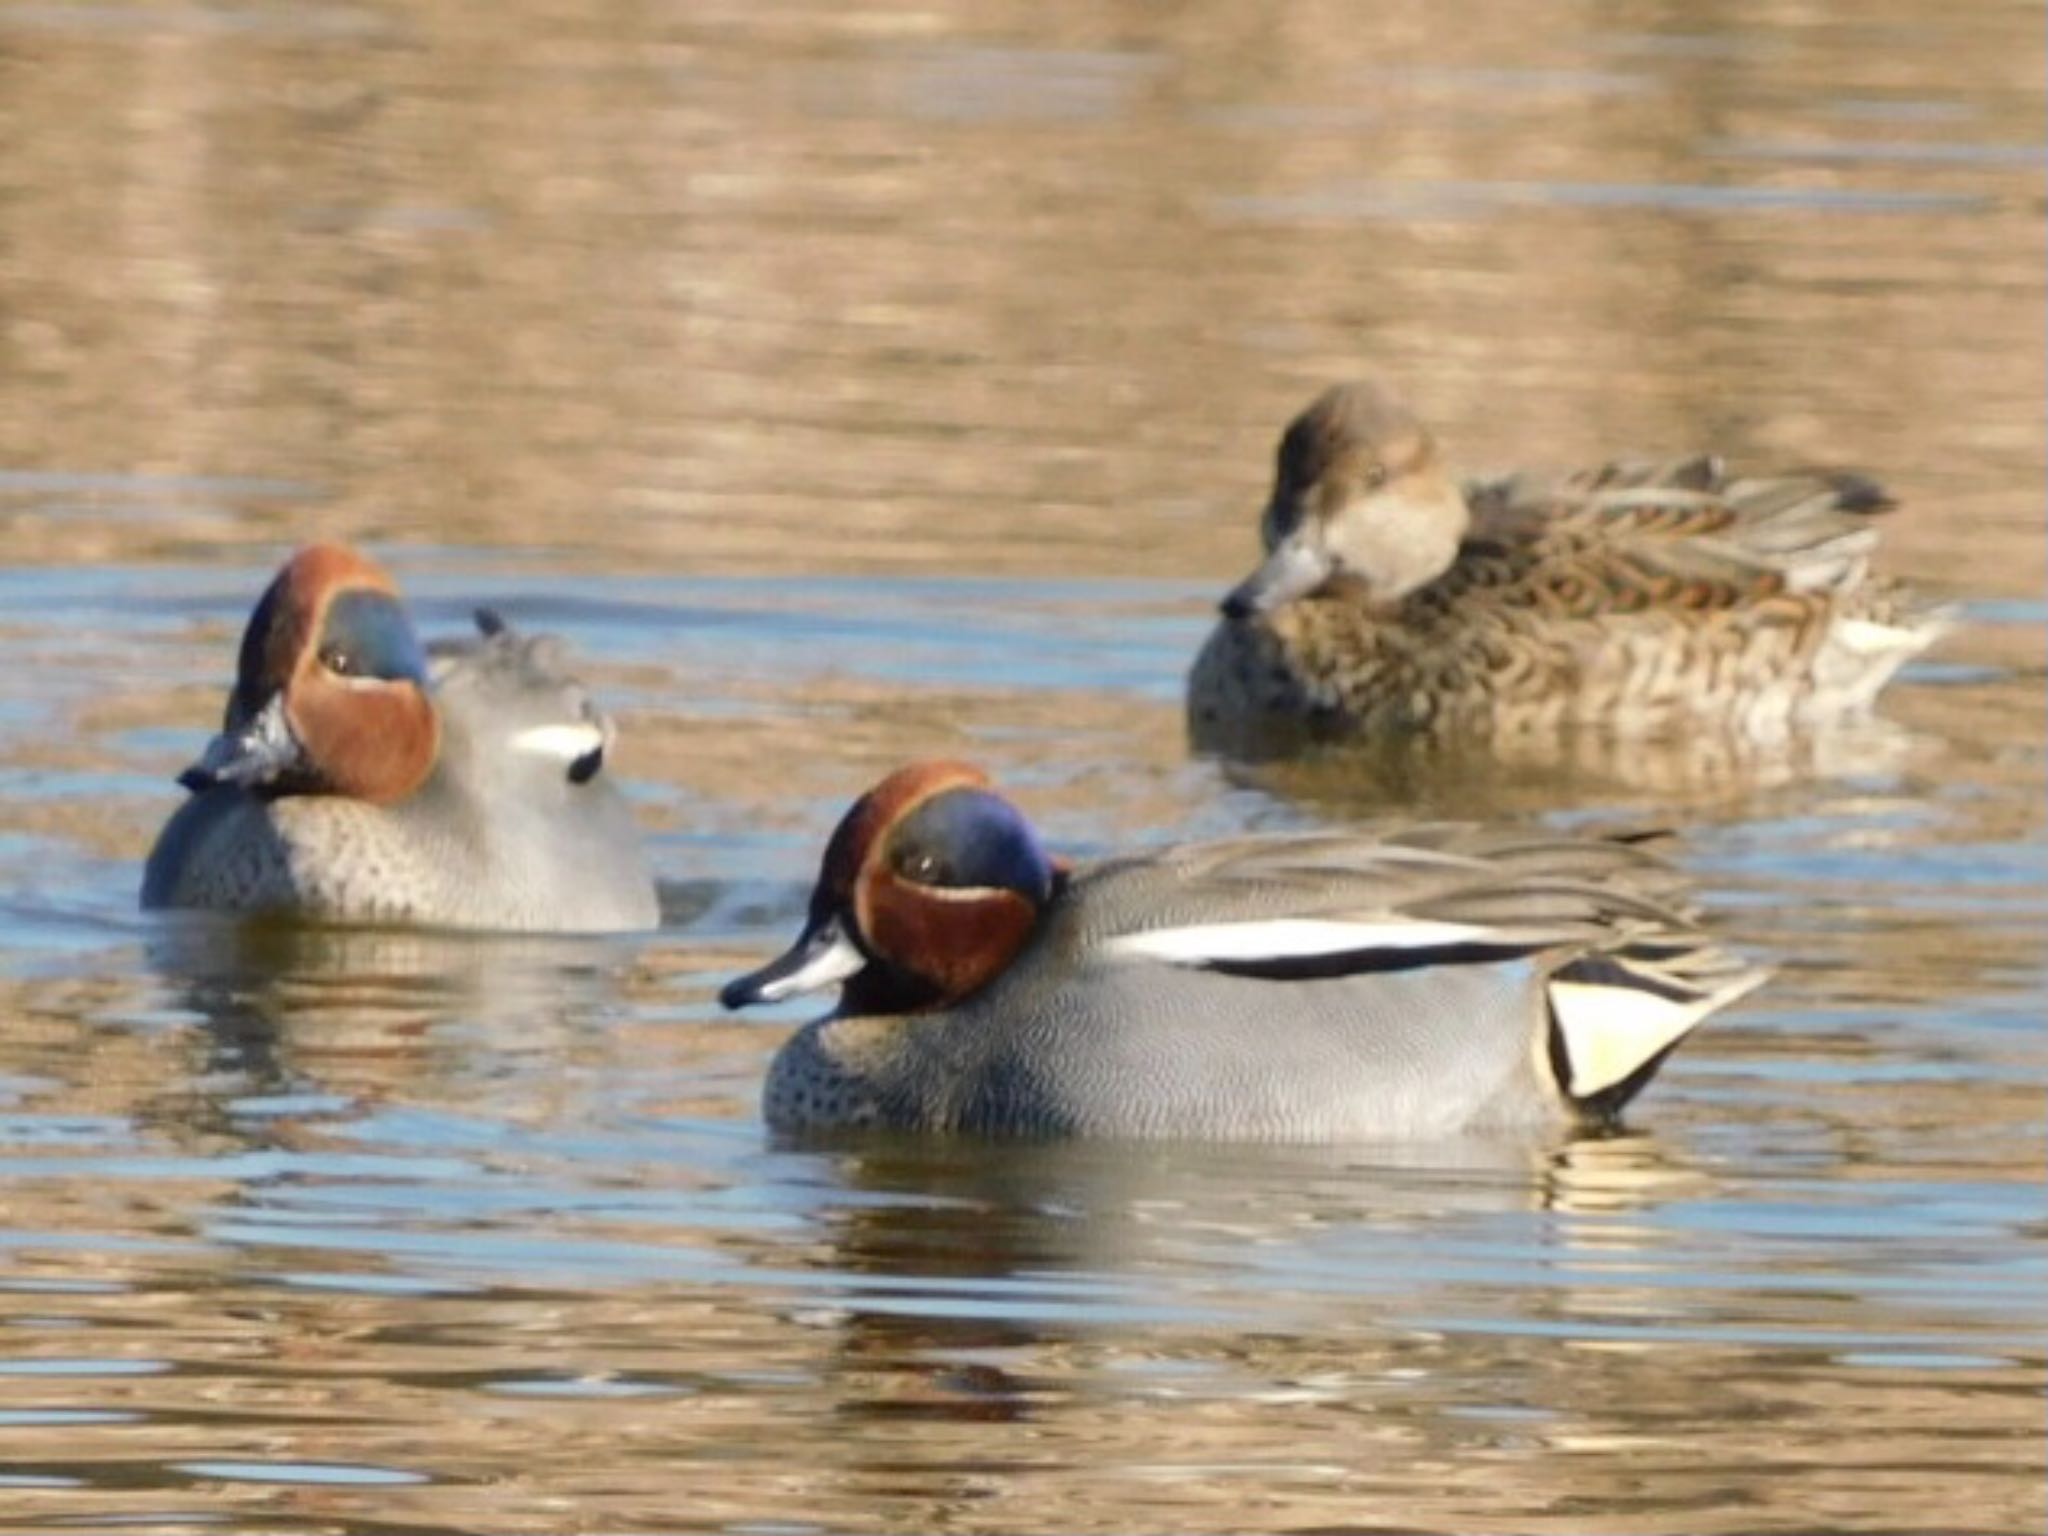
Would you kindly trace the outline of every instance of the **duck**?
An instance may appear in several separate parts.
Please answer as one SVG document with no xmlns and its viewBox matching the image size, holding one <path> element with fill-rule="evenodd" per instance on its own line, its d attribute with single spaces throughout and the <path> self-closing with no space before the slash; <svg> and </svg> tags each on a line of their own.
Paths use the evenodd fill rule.
<svg viewBox="0 0 2048 1536">
<path fill-rule="evenodd" d="M 1590 725 L 1632 738 L 1710 728 L 1758 740 L 1867 710 L 1894 673 L 1948 628 L 1948 612 L 1870 570 L 1877 516 L 1894 505 L 1878 483 L 1850 472 L 1738 477 L 1712 454 L 1669 462 L 1618 460 L 1562 478 L 1527 472 L 1461 482 L 1448 471 L 1432 434 L 1390 384 L 1371 378 L 1327 389 L 1292 421 L 1279 441 L 1272 489 L 1260 520 L 1264 560 L 1230 592 L 1187 677 L 1187 723 L 1196 748 L 1238 753 L 1295 741 L 1507 738 Z"/>
<path fill-rule="evenodd" d="M 390 575 L 346 544 L 314 543 L 293 553 L 263 593 L 245 629 L 222 729 L 178 779 L 189 795 L 164 825 L 144 866 L 142 907 L 290 916 L 321 922 L 529 932 L 633 932 L 658 926 L 657 892 L 630 806 L 604 769 L 616 732 L 579 683 L 562 673 L 559 641 L 521 634 L 490 609 L 477 611 L 475 637 L 423 646 Z"/>
<path fill-rule="evenodd" d="M 1449 821 L 1393 822 L 1367 829 L 1250 836 L 1156 848 L 1078 866 L 1050 855 L 1022 812 L 975 765 L 935 759 L 898 768 L 859 798 L 831 834 L 800 935 L 788 952 L 722 988 L 726 1008 L 776 1002 L 837 985 L 838 1007 L 795 1031 L 771 1060 L 762 1107 L 770 1129 L 796 1137 L 863 1131 L 996 1137 L 1096 1137 L 1287 1142 L 1396 1141 L 1611 1122 L 1695 1025 L 1760 985 L 1766 972 L 1708 939 L 1687 908 L 1679 874 L 1642 841 Z"/>
</svg>

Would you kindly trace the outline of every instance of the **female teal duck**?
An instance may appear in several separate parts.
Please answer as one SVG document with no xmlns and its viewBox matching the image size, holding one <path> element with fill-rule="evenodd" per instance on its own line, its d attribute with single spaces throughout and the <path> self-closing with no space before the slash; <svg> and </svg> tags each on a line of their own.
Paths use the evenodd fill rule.
<svg viewBox="0 0 2048 1536">
<path fill-rule="evenodd" d="M 1368 382 L 1328 390 L 1289 426 L 1279 445 L 1274 488 L 1260 523 L 1266 560 L 1222 602 L 1224 616 L 1193 664 L 1187 693 L 1190 730 L 1198 746 L 1240 750 L 1279 737 L 1381 737 L 1434 731 L 1481 735 L 1598 724 L 1632 735 L 1690 721 L 1767 739 L 1793 724 L 1866 709 L 1887 680 L 1941 631 L 1944 615 L 1868 572 L 1876 514 L 1890 505 L 1877 485 L 1849 475 L 1734 478 L 1711 456 L 1661 466 L 1618 462 L 1559 481 L 1524 475 L 1460 485 L 1444 468 L 1431 435 L 1386 386 Z"/>
<path fill-rule="evenodd" d="M 1047 855 L 1027 822 L 977 768 L 938 761 L 897 770 L 860 799 L 831 836 L 802 936 L 787 954 L 724 988 L 721 1001 L 734 1009 L 840 983 L 839 1009 L 802 1029 L 776 1055 L 764 1092 L 767 1121 L 788 1132 L 874 1127 L 921 1132 L 1284 1140 L 1405 1138 L 1613 1116 L 1696 1023 L 1761 983 L 1764 974 L 1710 943 L 1678 905 L 1674 872 L 1632 843 L 1448 823 L 1408 824 L 1359 833 L 1247 838 L 1152 851 L 1071 871 Z"/>
<path fill-rule="evenodd" d="M 245 631 L 224 727 L 180 781 L 193 793 L 162 831 L 145 867 L 143 906 L 288 913 L 325 920 L 506 930 L 615 931 L 650 929 L 659 921 L 655 892 L 629 808 L 601 772 L 612 729 L 578 684 L 560 675 L 552 641 L 520 637 L 489 612 L 479 612 L 477 640 L 424 650 L 388 574 L 349 548 L 318 543 L 295 554 L 264 593 Z"/>
</svg>

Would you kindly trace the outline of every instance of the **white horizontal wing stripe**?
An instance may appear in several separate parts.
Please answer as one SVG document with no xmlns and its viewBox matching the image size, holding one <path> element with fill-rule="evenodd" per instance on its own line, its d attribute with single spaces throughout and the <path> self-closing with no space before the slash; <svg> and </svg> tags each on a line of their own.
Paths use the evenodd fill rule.
<svg viewBox="0 0 2048 1536">
<path fill-rule="evenodd" d="M 565 761 L 573 761 L 601 748 L 605 742 L 600 728 L 590 725 L 569 725 L 556 724 L 530 728 L 513 735 L 511 745 L 515 751 L 560 758 Z"/>
<path fill-rule="evenodd" d="M 1112 955 L 1144 957 L 1188 966 L 1214 962 L 1275 960 L 1381 949 L 1412 949 L 1484 940 L 1490 931 L 1467 924 L 1393 919 L 1382 922 L 1321 919 L 1276 919 L 1262 921 L 1199 925 L 1154 930 L 1118 937 L 1106 947 Z"/>
</svg>

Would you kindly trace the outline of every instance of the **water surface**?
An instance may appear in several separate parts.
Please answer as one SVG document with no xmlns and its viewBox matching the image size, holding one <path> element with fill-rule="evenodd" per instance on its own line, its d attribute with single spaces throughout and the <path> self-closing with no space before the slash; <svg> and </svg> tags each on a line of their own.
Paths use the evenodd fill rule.
<svg viewBox="0 0 2048 1536">
<path fill-rule="evenodd" d="M 277 1531 L 2039 1531 L 2047 1283 L 2044 1117 L 2042 70 L 2035 6 L 1684 7 L 1340 4 L 547 5 L 0 5 L 0 1476 L 0 1528 Z M 982 759 L 1066 850 L 1343 820 L 1393 807 L 1673 829 L 1721 924 L 1780 975 L 1686 1047 L 1614 1137 L 1337 1148 L 776 1146 L 755 1113 L 762 1069 L 802 1007 L 727 1020 L 715 986 L 790 937 L 823 836 L 854 791 L 905 756 Z M 1368 366 L 1399 380 L 1461 464 L 1565 466 L 1620 450 L 1869 466 L 1900 495 L 1889 560 L 1961 607 L 1962 624 L 1891 693 L 1882 720 L 1792 748 L 1237 765 L 1188 757 L 1178 690 L 1218 595 L 1246 571 L 1273 435 L 1310 393 Z M 664 930 L 623 942 L 255 931 L 136 914 L 138 865 L 218 707 L 240 622 L 283 551 L 315 533 L 369 541 L 441 632 L 482 601 L 565 636 L 624 724 L 620 755 L 664 871 Z"/>
</svg>

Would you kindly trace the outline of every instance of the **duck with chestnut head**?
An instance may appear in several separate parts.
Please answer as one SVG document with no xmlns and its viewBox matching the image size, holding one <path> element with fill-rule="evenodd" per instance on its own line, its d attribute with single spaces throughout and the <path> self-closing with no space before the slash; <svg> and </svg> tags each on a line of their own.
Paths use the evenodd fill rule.
<svg viewBox="0 0 2048 1536">
<path fill-rule="evenodd" d="M 1413 1138 L 1611 1118 L 1700 1020 L 1759 985 L 1764 974 L 1712 943 L 1684 910 L 1674 872 L 1636 843 L 1452 823 L 1395 823 L 1366 832 L 1254 837 L 1160 849 L 1071 870 L 1047 854 L 1024 815 L 970 765 L 934 761 L 897 770 L 860 798 L 832 835 L 800 938 L 784 956 L 726 986 L 721 1001 L 735 1009 L 839 985 L 838 1010 L 798 1031 L 772 1062 L 763 1102 L 771 1126 L 796 1133 L 875 1127 L 907 1132 L 1315 1141 Z"/>
<path fill-rule="evenodd" d="M 351 548 L 317 543 L 295 553 L 264 592 L 245 631 L 223 728 L 179 779 L 191 795 L 164 827 L 144 869 L 143 906 L 289 914 L 326 921 L 555 932 L 644 930 L 658 923 L 655 889 L 630 809 L 603 771 L 613 729 L 578 684 L 562 674 L 555 642 L 518 635 L 489 611 L 479 613 L 476 639 L 423 647 L 389 575 Z"/>
<path fill-rule="evenodd" d="M 1631 736 L 1695 724 L 1768 739 L 1795 725 L 1866 711 L 1887 680 L 1945 628 L 1945 614 L 1869 571 L 1877 514 L 1892 505 L 1879 486 L 1851 474 L 1733 475 L 1711 455 L 1669 463 L 1618 461 L 1562 479 L 1531 474 L 1461 482 L 1451 475 L 1430 432 L 1387 385 L 1372 380 L 1325 391 L 1287 428 L 1278 448 L 1274 484 L 1260 524 L 1264 561 L 1221 602 L 1223 616 L 1190 670 L 1187 720 L 1198 747 L 1247 753 L 1304 739 L 1397 738 L 1425 733 L 1479 737 L 1593 725 Z"/>
</svg>

